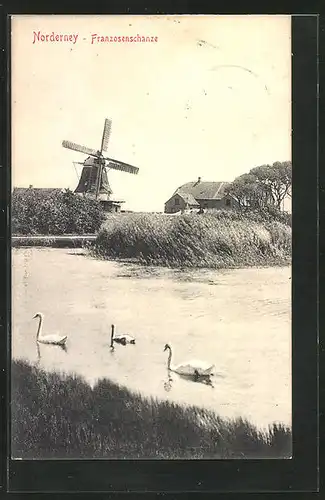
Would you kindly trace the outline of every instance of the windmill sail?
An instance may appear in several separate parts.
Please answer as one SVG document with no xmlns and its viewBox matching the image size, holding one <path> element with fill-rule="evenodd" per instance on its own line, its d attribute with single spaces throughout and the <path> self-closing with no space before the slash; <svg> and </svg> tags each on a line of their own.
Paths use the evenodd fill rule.
<svg viewBox="0 0 325 500">
<path fill-rule="evenodd" d="M 122 171 L 127 172 L 133 174 L 138 174 L 139 168 L 133 166 L 120 161 L 118 161 L 108 158 L 104 158 L 109 161 L 108 167 L 113 169 Z"/>
<path fill-rule="evenodd" d="M 97 157 L 98 153 L 98 152 L 93 149 L 71 142 L 72 141 L 63 140 L 62 144 L 65 148 L 80 152 Z"/>
<path fill-rule="evenodd" d="M 101 152 L 106 151 L 107 151 L 108 144 L 111 132 L 112 122 L 111 120 L 106 118 L 105 121 L 103 133 L 101 148 Z"/>
</svg>

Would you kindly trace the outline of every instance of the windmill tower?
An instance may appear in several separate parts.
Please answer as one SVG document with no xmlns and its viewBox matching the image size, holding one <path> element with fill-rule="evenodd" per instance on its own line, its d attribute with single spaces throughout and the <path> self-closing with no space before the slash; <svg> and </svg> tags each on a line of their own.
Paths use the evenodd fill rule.
<svg viewBox="0 0 325 500">
<path fill-rule="evenodd" d="M 104 153 L 106 153 L 111 132 L 112 121 L 106 117 L 105 121 L 100 150 L 96 150 L 65 140 L 62 143 L 63 147 L 89 155 L 84 162 L 74 162 L 83 165 L 82 171 L 78 185 L 75 190 L 75 193 L 79 193 L 92 198 L 101 200 L 106 210 L 111 211 L 117 211 L 123 201 L 112 200 L 111 196 L 113 192 L 108 181 L 108 177 L 107 172 L 111 169 L 117 170 L 133 174 L 138 174 L 138 168 L 128 164 L 108 157 L 104 157 Z"/>
</svg>

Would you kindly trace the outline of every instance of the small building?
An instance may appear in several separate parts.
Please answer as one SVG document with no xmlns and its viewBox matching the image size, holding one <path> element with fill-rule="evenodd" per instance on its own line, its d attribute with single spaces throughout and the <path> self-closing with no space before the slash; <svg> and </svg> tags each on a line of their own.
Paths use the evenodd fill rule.
<svg viewBox="0 0 325 500">
<path fill-rule="evenodd" d="M 202 181 L 200 176 L 196 182 L 189 182 L 179 187 L 165 204 L 165 213 L 174 213 L 195 210 L 200 211 L 212 209 L 230 209 L 235 208 L 237 204 L 233 197 L 225 192 L 225 188 L 230 184 L 227 182 Z"/>
<path fill-rule="evenodd" d="M 100 203 L 102 207 L 105 212 L 114 213 L 120 213 L 121 211 L 121 206 L 124 201 L 106 200 L 100 200 Z"/>
</svg>

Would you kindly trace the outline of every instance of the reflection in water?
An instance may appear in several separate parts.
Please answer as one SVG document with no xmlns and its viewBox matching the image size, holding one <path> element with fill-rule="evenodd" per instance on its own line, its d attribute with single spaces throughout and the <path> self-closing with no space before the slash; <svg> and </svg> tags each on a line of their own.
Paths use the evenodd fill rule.
<svg viewBox="0 0 325 500">
<path fill-rule="evenodd" d="M 196 383 L 199 383 L 210 386 L 210 387 L 214 388 L 212 381 L 210 376 L 206 376 L 183 374 L 175 373 L 176 377 L 177 377 L 184 380 Z M 170 392 L 172 388 L 174 380 L 171 375 L 171 371 L 168 371 L 168 377 L 166 381 L 164 383 L 164 389 L 166 392 Z"/>
<path fill-rule="evenodd" d="M 39 366 L 41 358 L 40 351 L 40 347 L 38 342 L 36 342 L 37 350 L 37 364 L 36 362 L 37 367 Z"/>
<path fill-rule="evenodd" d="M 84 377 L 91 385 L 101 378 L 107 378 L 135 392 L 182 404 L 193 405 L 216 410 L 223 417 L 242 416 L 263 427 L 273 421 L 291 422 L 291 359 L 290 268 L 239 269 L 226 271 L 210 270 L 177 271 L 168 269 L 139 268 L 110 261 L 103 261 L 80 255 L 69 255 L 70 249 L 27 249 L 12 249 L 12 298 L 12 355 L 14 359 L 27 359 L 32 363 L 39 362 L 44 370 L 72 373 Z M 216 389 L 210 390 L 211 381 L 200 379 L 197 383 L 174 374 L 167 375 L 166 356 L 161 347 L 170 339 L 181 359 L 186 356 L 211 360 L 223 377 L 215 373 L 211 379 Z M 35 310 L 43 310 L 47 316 L 49 331 L 69 332 L 68 354 L 62 352 L 59 347 L 44 345 L 35 346 L 35 325 L 31 318 Z M 106 326 L 112 324 L 117 325 L 119 330 L 137 338 L 136 346 L 115 345 L 115 352 L 110 352 L 110 334 Z"/>
<path fill-rule="evenodd" d="M 167 393 L 168 392 L 172 389 L 172 384 L 173 380 L 171 376 L 169 370 L 168 372 L 168 377 L 167 381 L 164 382 L 164 389 Z"/>
<path fill-rule="evenodd" d="M 24 288 L 26 295 L 28 292 L 29 272 L 29 264 L 31 257 L 31 250 L 29 249 L 25 249 L 23 253 L 23 258 L 24 272 L 22 281 L 23 283 Z"/>
<path fill-rule="evenodd" d="M 192 374 L 177 374 L 178 377 L 184 380 L 190 381 L 192 382 L 199 383 L 211 386 L 213 389 L 214 387 L 211 380 L 211 376 L 207 376 L 195 374 L 191 375 Z"/>
<path fill-rule="evenodd" d="M 61 345 L 59 344 L 51 344 L 50 348 L 59 349 L 67 353 L 68 351 L 66 344 Z M 41 357 L 41 352 L 40 343 L 38 342 L 36 342 L 37 350 L 37 359 L 36 366 L 38 366 L 40 365 Z M 47 345 L 48 347 L 48 344 Z"/>
</svg>

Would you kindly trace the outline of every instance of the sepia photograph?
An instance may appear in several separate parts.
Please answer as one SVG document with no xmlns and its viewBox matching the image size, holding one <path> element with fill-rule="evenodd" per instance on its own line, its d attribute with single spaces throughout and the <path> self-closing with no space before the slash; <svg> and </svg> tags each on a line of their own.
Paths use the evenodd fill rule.
<svg viewBox="0 0 325 500">
<path fill-rule="evenodd" d="M 291 219 L 292 170 L 291 135 L 291 15 L 12 15 L 11 20 L 11 252 L 12 267 L 11 354 L 11 459 L 292 459 Z"/>
</svg>

